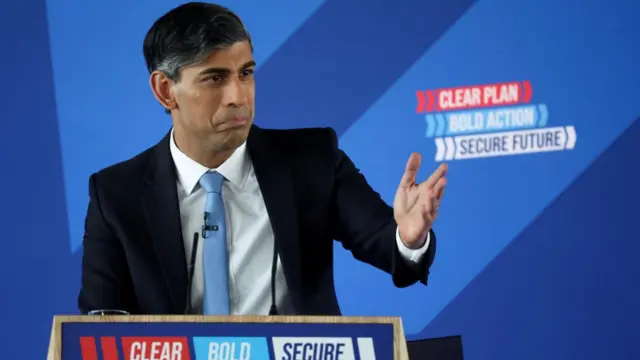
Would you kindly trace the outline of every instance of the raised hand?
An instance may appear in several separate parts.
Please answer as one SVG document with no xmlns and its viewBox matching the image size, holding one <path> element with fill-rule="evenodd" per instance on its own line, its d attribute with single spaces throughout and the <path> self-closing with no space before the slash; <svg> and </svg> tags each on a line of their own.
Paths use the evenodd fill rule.
<svg viewBox="0 0 640 360">
<path fill-rule="evenodd" d="M 393 205 L 395 219 L 398 226 L 400 236 L 403 242 L 408 248 L 417 249 L 423 245 L 427 235 L 437 217 L 440 204 L 447 181 L 445 177 L 448 168 L 447 164 L 441 164 L 431 175 L 427 180 L 421 183 L 416 183 L 416 176 L 421 163 L 421 156 L 417 153 L 412 153 L 406 165 L 405 171 L 396 193 Z"/>
</svg>

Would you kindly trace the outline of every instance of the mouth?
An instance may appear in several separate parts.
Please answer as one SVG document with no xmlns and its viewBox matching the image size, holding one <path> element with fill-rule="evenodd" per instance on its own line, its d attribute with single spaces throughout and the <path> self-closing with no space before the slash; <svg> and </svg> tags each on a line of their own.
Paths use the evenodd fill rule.
<svg viewBox="0 0 640 360">
<path fill-rule="evenodd" d="M 221 123 L 220 126 L 227 130 L 229 129 L 233 129 L 242 127 L 248 123 L 249 121 L 249 117 L 241 116 L 237 117 L 234 117 L 227 120 Z"/>
</svg>

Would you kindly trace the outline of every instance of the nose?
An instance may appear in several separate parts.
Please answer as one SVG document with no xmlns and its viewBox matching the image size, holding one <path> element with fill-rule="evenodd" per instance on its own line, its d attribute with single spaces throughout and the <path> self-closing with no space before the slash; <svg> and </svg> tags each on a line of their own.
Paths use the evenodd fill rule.
<svg viewBox="0 0 640 360">
<path fill-rule="evenodd" d="M 224 89 L 224 95 L 223 102 L 225 106 L 230 107 L 241 107 L 246 105 L 245 94 L 243 85 L 240 79 L 236 77 L 232 77 L 227 83 Z"/>
</svg>

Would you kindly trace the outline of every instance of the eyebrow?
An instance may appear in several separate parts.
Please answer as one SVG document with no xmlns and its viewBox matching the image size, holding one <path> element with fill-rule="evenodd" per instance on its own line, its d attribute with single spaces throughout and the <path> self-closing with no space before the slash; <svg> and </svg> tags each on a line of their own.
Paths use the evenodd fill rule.
<svg viewBox="0 0 640 360">
<path fill-rule="evenodd" d="M 212 67 L 203 70 L 198 74 L 200 75 L 215 74 L 227 74 L 232 72 L 232 70 L 228 68 L 220 68 Z M 240 69 L 246 69 L 250 67 L 256 66 L 256 62 L 252 60 L 243 65 Z"/>
</svg>

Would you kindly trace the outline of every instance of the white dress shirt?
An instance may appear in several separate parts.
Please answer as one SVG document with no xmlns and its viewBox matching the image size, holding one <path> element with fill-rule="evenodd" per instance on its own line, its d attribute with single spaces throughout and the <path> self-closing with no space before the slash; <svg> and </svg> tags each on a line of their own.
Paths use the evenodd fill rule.
<svg viewBox="0 0 640 360">
<path fill-rule="evenodd" d="M 227 239 L 229 255 L 229 281 L 230 311 L 232 315 L 267 315 L 271 304 L 271 269 L 274 246 L 274 236 L 265 205 L 246 147 L 246 143 L 237 148 L 230 158 L 216 169 L 210 169 L 191 159 L 176 146 L 172 131 L 170 145 L 170 150 L 176 167 L 178 196 L 186 259 L 190 263 L 193 244 L 193 233 L 199 232 L 204 222 L 204 211 L 206 192 L 199 185 L 199 178 L 208 171 L 217 171 L 227 180 L 223 182 L 222 193 L 227 221 Z M 202 240 L 198 244 L 192 288 L 192 307 L 197 313 L 201 313 L 204 294 Z M 279 315 L 294 314 L 281 262 L 278 257 L 276 276 L 276 299 Z M 402 242 L 396 230 L 397 247 L 405 260 L 411 263 L 417 263 L 425 253 L 429 245 L 429 236 L 424 246 L 416 250 L 409 249 Z"/>
</svg>

